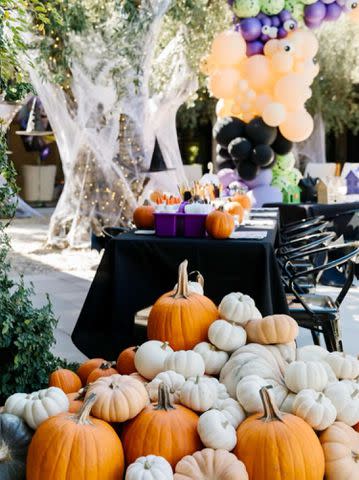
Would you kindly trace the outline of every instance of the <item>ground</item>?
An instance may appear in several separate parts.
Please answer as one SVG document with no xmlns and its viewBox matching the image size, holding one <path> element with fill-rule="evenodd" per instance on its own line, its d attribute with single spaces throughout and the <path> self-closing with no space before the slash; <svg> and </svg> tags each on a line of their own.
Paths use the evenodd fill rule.
<svg viewBox="0 0 359 480">
<path fill-rule="evenodd" d="M 26 282 L 33 282 L 35 289 L 34 304 L 39 306 L 44 303 L 46 293 L 49 293 L 55 314 L 60 319 L 55 333 L 56 343 L 53 351 L 58 355 L 72 361 L 82 361 L 85 357 L 73 344 L 70 337 L 101 258 L 99 252 L 88 250 L 49 250 L 44 247 L 51 210 L 40 209 L 41 217 L 34 217 L 27 219 L 15 219 L 9 229 L 9 233 L 12 239 L 12 250 L 10 254 L 12 265 L 12 275 L 23 274 Z M 341 311 L 344 349 L 347 353 L 358 354 L 359 322 L 359 287 L 354 285 L 345 299 Z M 300 336 L 298 340 L 298 345 L 312 344 L 310 332 L 301 330 Z M 334 297 L 337 293 L 336 289 L 320 287 L 321 292 L 329 294 Z"/>
</svg>

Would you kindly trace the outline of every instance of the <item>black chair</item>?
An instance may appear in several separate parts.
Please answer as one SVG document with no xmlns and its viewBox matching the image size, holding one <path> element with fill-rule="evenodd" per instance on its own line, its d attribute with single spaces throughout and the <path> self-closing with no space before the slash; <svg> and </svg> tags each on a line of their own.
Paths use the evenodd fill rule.
<svg viewBox="0 0 359 480">
<path fill-rule="evenodd" d="M 319 216 L 308 218 L 303 219 L 295 222 L 288 223 L 282 227 L 281 232 L 285 235 L 290 235 L 294 233 L 302 231 L 312 227 L 325 221 L 325 217 L 323 215 L 319 215 Z"/>
<path fill-rule="evenodd" d="M 326 346 L 329 351 L 343 351 L 340 321 L 339 308 L 353 282 L 354 274 L 355 261 L 359 253 L 359 241 L 350 243 L 337 245 L 335 244 L 310 251 L 302 252 L 294 256 L 288 263 L 293 260 L 299 259 L 301 256 L 306 255 L 313 258 L 324 255 L 324 259 L 320 265 L 305 271 L 300 271 L 289 276 L 287 285 L 291 293 L 287 297 L 290 314 L 297 322 L 302 327 L 311 330 L 313 340 L 316 345 L 320 344 L 319 334 L 323 334 Z M 314 294 L 304 294 L 300 291 L 299 280 L 307 275 L 319 275 L 330 268 L 340 268 L 345 271 L 346 277 L 345 283 L 336 299 L 332 299 L 330 296 Z M 328 262 L 328 257 L 331 253 L 340 251 L 341 250 L 345 252 L 341 257 Z"/>
</svg>

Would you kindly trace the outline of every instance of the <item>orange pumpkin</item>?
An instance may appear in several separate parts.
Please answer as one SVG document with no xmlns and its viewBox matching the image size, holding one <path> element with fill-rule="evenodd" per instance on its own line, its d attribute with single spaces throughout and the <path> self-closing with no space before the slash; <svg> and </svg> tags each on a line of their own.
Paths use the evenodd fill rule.
<svg viewBox="0 0 359 480">
<path fill-rule="evenodd" d="M 136 208 L 133 215 L 133 219 L 134 223 L 138 229 L 153 229 L 154 227 L 154 214 L 155 210 L 153 206 L 148 205 L 144 205 Z"/>
<path fill-rule="evenodd" d="M 199 343 L 207 340 L 208 336 L 208 328 L 213 322 L 219 318 L 217 308 L 211 300 L 204 296 L 189 291 L 188 284 L 187 259 L 179 266 L 179 273 L 178 282 L 176 290 L 165 294 L 157 300 L 151 310 L 148 320 L 147 331 L 149 340 L 159 340 L 164 342 L 168 341 L 174 350 L 189 350 Z"/>
<path fill-rule="evenodd" d="M 241 194 L 237 193 L 232 198 L 233 202 L 237 202 L 241 204 L 244 209 L 249 210 L 250 210 L 252 206 L 252 202 L 249 196 L 245 194 Z"/>
<path fill-rule="evenodd" d="M 164 384 L 160 384 L 159 389 L 159 399 L 157 405 L 150 404 L 135 418 L 126 424 L 121 437 L 125 451 L 126 463 L 131 464 L 139 457 L 151 454 L 164 457 L 173 467 L 186 455 L 190 455 L 203 447 L 197 432 L 198 417 L 193 411 L 181 405 L 176 404 L 172 405 L 170 401 L 169 388 Z"/>
<path fill-rule="evenodd" d="M 49 386 L 61 388 L 65 393 L 71 393 L 76 392 L 81 389 L 82 385 L 81 379 L 79 377 L 76 373 L 70 370 L 66 369 L 59 369 L 51 373 L 49 380 Z"/>
<path fill-rule="evenodd" d="M 250 480 L 322 480 L 324 475 L 324 455 L 318 438 L 311 427 L 303 420 L 297 416 L 280 412 L 275 405 L 267 388 L 263 387 L 260 391 L 264 409 L 264 414 L 256 414 L 250 417 L 239 426 L 237 432 L 237 444 L 233 453 L 245 464 Z"/>
<path fill-rule="evenodd" d="M 101 365 L 106 362 L 104 359 L 99 358 L 95 358 L 84 362 L 85 363 L 81 364 L 77 371 L 77 374 L 80 378 L 84 387 L 87 383 L 87 379 L 90 373 Z"/>
<path fill-rule="evenodd" d="M 235 225 L 234 220 L 232 215 L 226 212 L 222 210 L 216 210 L 212 212 L 207 216 L 206 221 L 206 230 L 210 236 L 216 239 L 225 239 L 229 237 L 232 233 L 234 229 Z"/>
<path fill-rule="evenodd" d="M 101 364 L 98 368 L 94 369 L 89 375 L 87 379 L 87 383 L 89 384 L 95 382 L 98 378 L 112 376 L 110 375 L 118 374 L 118 371 L 114 368 L 113 367 L 115 366 L 115 362 L 106 362 L 105 360 L 105 362 Z"/>
<path fill-rule="evenodd" d="M 228 213 L 233 216 L 237 216 L 240 223 L 241 221 L 242 223 L 244 216 L 244 210 L 242 206 L 239 202 L 228 202 L 230 203 L 226 204 L 225 208 Z"/>
<path fill-rule="evenodd" d="M 129 375 L 138 371 L 135 369 L 134 358 L 138 347 L 129 347 L 121 352 L 117 359 L 116 368 L 118 372 L 119 373 L 123 375 Z"/>
<path fill-rule="evenodd" d="M 31 480 L 66 480 L 70 479 L 83 480 L 118 480 L 123 478 L 124 468 L 124 456 L 121 442 L 112 427 L 103 421 L 89 416 L 90 411 L 95 400 L 95 394 L 86 401 L 78 414 L 70 415 L 68 412 L 54 416 L 42 423 L 34 435 L 28 451 L 27 460 L 27 472 L 26 479 Z"/>
<path fill-rule="evenodd" d="M 66 394 L 69 400 L 69 410 L 67 410 L 71 413 L 78 413 L 81 409 L 83 405 L 86 392 L 86 391 L 85 387 L 78 392 Z"/>
</svg>

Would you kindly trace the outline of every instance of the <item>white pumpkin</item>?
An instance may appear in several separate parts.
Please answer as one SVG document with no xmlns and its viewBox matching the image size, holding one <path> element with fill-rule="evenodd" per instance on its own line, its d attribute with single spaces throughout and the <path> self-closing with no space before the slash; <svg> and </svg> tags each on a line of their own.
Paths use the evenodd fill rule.
<svg viewBox="0 0 359 480">
<path fill-rule="evenodd" d="M 277 345 L 262 345 L 255 343 L 250 343 L 241 347 L 231 354 L 230 360 L 231 360 L 246 353 L 250 353 L 263 360 L 270 365 L 278 372 L 281 377 L 283 376 L 288 364 L 284 359 L 280 353 Z M 258 374 L 257 371 L 253 373 Z"/>
<path fill-rule="evenodd" d="M 219 306 L 219 313 L 222 318 L 229 321 L 232 321 L 240 325 L 245 325 L 250 320 L 262 319 L 262 316 L 258 309 L 256 308 L 254 300 L 249 296 L 238 292 L 234 292 L 225 296 L 222 300 Z"/>
<path fill-rule="evenodd" d="M 204 290 L 203 283 L 202 283 L 199 281 L 189 281 L 188 284 L 188 289 L 189 293 L 193 293 L 201 295 L 204 295 Z M 173 290 L 176 291 L 177 289 L 178 284 L 176 284 Z M 202 277 L 201 277 L 202 279 L 204 278 Z"/>
<path fill-rule="evenodd" d="M 167 356 L 173 352 L 173 350 L 168 343 L 155 340 L 151 340 L 144 343 L 137 349 L 134 361 L 136 369 L 142 376 L 150 380 L 152 380 L 156 375 L 165 370 L 171 370 L 163 367 Z"/>
<path fill-rule="evenodd" d="M 326 370 L 322 363 L 323 362 L 310 361 L 306 362 L 302 361 L 295 361 L 288 365 L 285 374 L 285 383 L 290 390 L 297 393 L 305 389 L 313 389 L 319 392 L 325 389 L 328 383 L 328 375 Z"/>
<path fill-rule="evenodd" d="M 255 413 L 263 411 L 263 403 L 261 399 L 259 391 L 263 387 L 269 386 L 274 387 L 269 390 L 270 394 L 274 397 L 276 405 L 281 405 L 285 399 L 288 393 L 288 391 L 286 387 L 277 383 L 272 380 L 263 379 L 257 375 L 250 375 L 241 379 L 237 386 L 236 391 L 237 400 L 247 413 Z"/>
<path fill-rule="evenodd" d="M 164 370 L 172 370 L 182 375 L 186 378 L 201 376 L 203 376 L 205 372 L 205 366 L 204 361 L 200 354 L 190 350 L 186 351 L 182 350 L 169 354 L 165 360 L 164 366 Z"/>
<path fill-rule="evenodd" d="M 206 378 L 215 386 L 217 394 L 217 401 L 219 401 L 219 402 L 228 398 L 229 398 L 229 395 L 226 388 L 224 384 L 220 383 L 218 379 L 214 377 L 209 376 L 205 376 L 205 378 Z M 216 405 L 215 408 L 217 408 Z"/>
<path fill-rule="evenodd" d="M 325 357 L 325 361 L 329 364 L 336 376 L 339 380 L 344 379 L 354 379 L 359 376 L 359 361 L 354 357 L 341 352 L 331 352 Z"/>
<path fill-rule="evenodd" d="M 162 457 L 153 455 L 149 455 L 145 457 L 140 457 L 133 463 L 128 467 L 126 473 L 125 480 L 173 480 L 173 473 L 172 468 L 168 461 Z"/>
<path fill-rule="evenodd" d="M 331 400 L 337 411 L 337 420 L 345 423 L 350 426 L 352 426 L 359 422 L 359 390 L 355 382 L 345 381 L 330 383 L 323 393 Z"/>
<path fill-rule="evenodd" d="M 226 398 L 228 399 L 218 401 L 216 408 L 224 414 L 226 418 L 231 424 L 236 430 L 240 424 L 245 420 L 246 414 L 244 410 L 240 404 L 235 400 L 231 398 Z"/>
<path fill-rule="evenodd" d="M 225 320 L 220 319 L 212 323 L 208 331 L 208 337 L 211 343 L 216 346 L 220 350 L 228 352 L 232 352 L 242 346 L 246 344 L 247 335 L 245 329 L 233 322 L 229 322 Z"/>
<path fill-rule="evenodd" d="M 280 411 L 287 413 L 293 413 L 293 406 L 296 396 L 296 394 L 291 392 L 289 392 L 284 400 L 280 406 L 279 404 Z"/>
<path fill-rule="evenodd" d="M 169 387 L 170 397 L 172 403 L 179 403 L 180 391 L 182 387 L 185 382 L 184 376 L 173 371 L 167 371 L 159 373 L 151 382 L 149 382 L 146 386 L 147 391 L 152 402 L 158 402 L 158 388 L 161 383 L 163 383 Z"/>
<path fill-rule="evenodd" d="M 233 450 L 237 442 L 236 430 L 227 419 L 225 415 L 218 410 L 213 409 L 202 414 L 199 419 L 197 429 L 202 442 L 206 447 L 216 449 L 223 449 L 229 451 Z"/>
<path fill-rule="evenodd" d="M 206 342 L 202 342 L 194 347 L 194 351 L 200 354 L 204 361 L 205 365 L 205 373 L 209 375 L 218 375 L 226 362 L 228 361 L 229 355 L 224 351 L 218 350 L 215 346 L 210 343 Z"/>
<path fill-rule="evenodd" d="M 322 347 L 321 346 L 313 345 L 306 345 L 308 346 L 304 346 L 297 349 L 297 353 L 296 360 L 307 361 L 324 361 L 326 356 L 328 355 L 328 351 Z"/>
<path fill-rule="evenodd" d="M 204 412 L 212 408 L 217 400 L 217 390 L 215 384 L 211 382 L 208 378 L 196 376 L 188 379 L 183 385 L 180 392 L 180 403 L 185 406 L 197 412 Z"/>
<path fill-rule="evenodd" d="M 266 345 L 266 347 L 273 355 L 277 360 L 279 364 L 283 364 L 282 360 L 286 363 L 290 363 L 296 360 L 296 354 L 297 350 L 295 341 L 289 343 L 270 345 Z"/>
<path fill-rule="evenodd" d="M 336 408 L 328 397 L 326 397 L 321 391 L 319 393 L 312 389 L 305 389 L 297 394 L 293 404 L 293 413 L 307 422 L 313 429 L 321 431 L 326 429 L 335 422 L 337 414 Z"/>
<path fill-rule="evenodd" d="M 69 401 L 67 396 L 60 388 L 54 387 L 50 387 L 50 388 L 31 393 L 32 394 L 19 393 L 14 394 L 5 401 L 4 412 L 13 414 L 21 418 L 33 429 L 37 429 L 40 425 L 42 423 L 50 417 L 69 410 Z"/>
</svg>

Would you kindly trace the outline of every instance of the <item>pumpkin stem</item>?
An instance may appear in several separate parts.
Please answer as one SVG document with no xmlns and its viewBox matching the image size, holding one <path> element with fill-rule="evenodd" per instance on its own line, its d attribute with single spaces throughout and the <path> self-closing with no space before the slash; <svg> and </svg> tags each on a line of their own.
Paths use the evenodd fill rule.
<svg viewBox="0 0 359 480">
<path fill-rule="evenodd" d="M 196 274 L 196 282 L 200 284 L 202 287 L 203 289 L 204 285 L 204 278 L 200 272 L 198 271 L 192 271 L 194 272 L 190 272 L 189 276 L 194 275 L 192 274 Z"/>
<path fill-rule="evenodd" d="M 198 376 L 197 374 L 195 384 L 199 384 L 200 378 L 199 374 Z"/>
<path fill-rule="evenodd" d="M 352 451 L 351 454 L 352 452 L 352 457 L 355 462 L 358 463 L 359 459 L 359 453 Z"/>
<path fill-rule="evenodd" d="M 283 421 L 283 416 L 276 405 L 271 396 L 267 387 L 262 387 L 260 390 L 260 394 L 264 410 L 264 416 L 260 418 L 265 422 L 278 421 Z"/>
<path fill-rule="evenodd" d="M 351 398 L 354 399 L 359 393 L 359 389 L 355 389 L 353 393 L 351 394 Z"/>
<path fill-rule="evenodd" d="M 324 394 L 321 392 L 320 392 L 317 399 L 318 403 L 321 403 L 324 397 Z"/>
<path fill-rule="evenodd" d="M 161 349 L 164 350 L 166 350 L 169 346 L 169 342 L 165 341 L 167 342 L 163 342 L 162 346 L 161 344 Z"/>
<path fill-rule="evenodd" d="M 77 401 L 83 401 L 87 392 L 89 385 L 87 385 L 81 389 L 77 392 L 77 397 L 74 399 Z"/>
<path fill-rule="evenodd" d="M 102 370 L 106 370 L 112 368 L 116 365 L 116 362 L 105 362 L 101 364 L 99 368 Z"/>
<path fill-rule="evenodd" d="M 188 298 L 189 294 L 188 287 L 188 274 L 187 272 L 188 260 L 184 260 L 180 265 L 179 267 L 178 280 L 177 288 L 173 297 L 175 299 L 184 298 Z"/>
<path fill-rule="evenodd" d="M 7 444 L 6 444 L 3 440 L 0 446 L 0 463 L 4 462 L 8 462 L 12 460 L 11 453 L 9 448 Z"/>
<path fill-rule="evenodd" d="M 175 408 L 172 404 L 170 399 L 170 395 L 169 388 L 167 385 L 162 382 L 159 386 L 158 389 L 158 404 L 153 408 L 156 410 L 162 410 L 169 411 Z"/>
<path fill-rule="evenodd" d="M 94 393 L 90 393 L 90 394 L 85 400 L 83 405 L 78 413 L 72 417 L 78 425 L 79 424 L 83 425 L 87 424 L 91 424 L 90 420 L 89 419 L 91 409 L 94 404 L 96 400 L 96 394 Z"/>
</svg>

